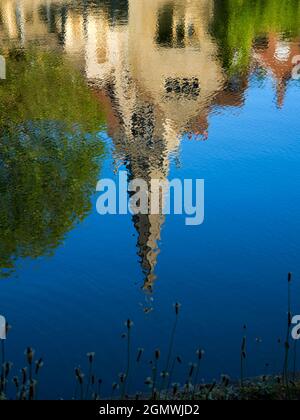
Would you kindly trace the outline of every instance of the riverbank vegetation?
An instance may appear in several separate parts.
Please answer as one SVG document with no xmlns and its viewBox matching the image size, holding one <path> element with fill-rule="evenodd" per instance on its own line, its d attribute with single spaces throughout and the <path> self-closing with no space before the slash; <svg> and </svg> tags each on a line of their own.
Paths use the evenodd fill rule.
<svg viewBox="0 0 300 420">
<path fill-rule="evenodd" d="M 141 386 L 141 390 L 146 386 L 146 391 L 134 394 L 130 388 L 130 379 L 140 367 L 145 354 L 144 349 L 132 349 L 132 343 L 133 323 L 130 319 L 125 322 L 125 331 L 121 338 L 126 341 L 126 364 L 124 370 L 112 384 L 110 396 L 102 393 L 103 379 L 97 375 L 95 360 L 96 354 L 91 352 L 87 354 L 87 367 L 85 372 L 80 366 L 75 369 L 75 390 L 73 395 L 61 397 L 77 400 L 99 400 L 103 399 L 120 400 L 133 399 L 154 400 L 300 400 L 300 377 L 297 371 L 297 340 L 292 346 L 291 339 L 292 320 L 291 303 L 291 292 L 292 274 L 288 273 L 288 298 L 287 331 L 286 339 L 278 342 L 284 349 L 283 371 L 276 375 L 265 374 L 260 377 L 249 380 L 245 376 L 245 369 L 248 361 L 247 346 L 247 326 L 243 327 L 243 336 L 241 340 L 240 355 L 240 377 L 233 380 L 227 375 L 222 375 L 219 381 L 208 383 L 200 382 L 200 376 L 202 367 L 205 362 L 205 351 L 199 347 L 196 351 L 194 361 L 186 367 L 186 376 L 181 384 L 174 382 L 176 368 L 183 363 L 182 358 L 175 353 L 174 343 L 181 307 L 177 302 L 174 306 L 174 322 L 169 333 L 169 340 L 166 357 L 162 356 L 160 349 L 156 349 L 152 354 L 149 375 Z M 0 380 L 0 399 L 33 400 L 38 399 L 38 389 L 39 379 L 44 362 L 40 357 L 35 358 L 35 351 L 29 347 L 25 351 L 26 366 L 20 370 L 20 374 L 11 378 L 13 363 L 6 361 L 5 348 L 5 341 L 1 340 L 1 356 L 2 366 Z M 7 334 L 9 334 L 9 328 L 7 324 Z"/>
</svg>

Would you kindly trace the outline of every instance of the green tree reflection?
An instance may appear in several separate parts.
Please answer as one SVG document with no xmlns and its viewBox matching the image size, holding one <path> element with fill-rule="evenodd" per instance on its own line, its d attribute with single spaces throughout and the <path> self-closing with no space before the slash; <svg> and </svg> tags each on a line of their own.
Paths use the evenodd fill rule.
<svg viewBox="0 0 300 420">
<path fill-rule="evenodd" d="M 224 68 L 231 74 L 247 72 L 251 58 L 252 46 L 256 39 L 271 32 L 281 33 L 283 37 L 294 37 L 300 34 L 300 0 L 287 0 L 283 1 L 273 0 L 215 0 L 214 21 L 211 30 L 219 45 Z"/>
<path fill-rule="evenodd" d="M 95 188 L 99 172 L 100 160 L 103 155 L 103 145 L 98 134 L 104 122 L 103 115 L 97 101 L 93 98 L 80 74 L 62 58 L 52 53 L 31 52 L 12 52 L 7 60 L 8 79 L 0 83 L 0 248 L 0 278 L 11 275 L 17 258 L 29 257 L 34 258 L 51 253 L 61 242 L 68 231 L 85 218 L 91 208 L 90 197 Z"/>
</svg>

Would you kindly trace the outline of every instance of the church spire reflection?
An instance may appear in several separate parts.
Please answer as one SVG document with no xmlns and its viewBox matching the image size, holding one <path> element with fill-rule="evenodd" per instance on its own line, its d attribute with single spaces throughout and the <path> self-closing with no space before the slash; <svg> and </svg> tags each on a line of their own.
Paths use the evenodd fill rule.
<svg viewBox="0 0 300 420">
<path fill-rule="evenodd" d="M 300 53 L 299 42 L 283 41 L 271 33 L 260 46 L 255 40 L 263 31 L 263 27 L 249 39 L 241 39 L 230 32 L 239 27 L 239 15 L 230 16 L 230 1 L 192 0 L 137 0 L 101 1 L 29 0 L 3 0 L 0 5 L 1 14 L 5 17 L 6 26 L 1 26 L 1 39 L 18 40 L 24 45 L 37 40 L 41 46 L 47 44 L 63 50 L 85 74 L 91 88 L 107 111 L 108 131 L 114 143 L 114 158 L 116 162 L 120 161 L 128 168 L 129 178 L 142 178 L 149 183 L 152 178 L 164 180 L 169 176 L 171 155 L 179 155 L 180 140 L 185 133 L 189 139 L 209 140 L 209 115 L 215 107 L 241 107 L 244 102 L 244 93 L 248 85 L 249 73 L 258 65 L 271 72 L 277 83 L 278 106 L 283 106 L 285 89 L 292 71 L 292 56 Z M 167 222 L 163 215 L 137 215 L 132 218 L 138 235 L 137 247 L 144 278 L 144 288 L 151 291 L 155 281 L 162 227 Z M 252 12 L 250 7 L 247 16 L 251 27 Z M 248 37 L 249 31 L 243 31 Z"/>
</svg>

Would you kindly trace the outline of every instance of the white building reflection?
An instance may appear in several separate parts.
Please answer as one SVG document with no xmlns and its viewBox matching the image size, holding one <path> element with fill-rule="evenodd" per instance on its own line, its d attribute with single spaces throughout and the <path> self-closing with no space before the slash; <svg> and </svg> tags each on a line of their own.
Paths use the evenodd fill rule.
<svg viewBox="0 0 300 420">
<path fill-rule="evenodd" d="M 116 166 L 120 161 L 127 166 L 131 178 L 142 178 L 150 181 L 151 178 L 166 179 L 169 173 L 170 155 L 177 156 L 182 133 L 188 133 L 189 138 L 208 139 L 208 117 L 213 106 L 242 106 L 243 94 L 247 84 L 247 79 L 240 81 L 237 89 L 226 89 L 227 81 L 218 56 L 218 48 L 208 29 L 213 17 L 213 2 L 209 0 L 121 0 L 117 2 L 102 1 L 30 0 L 2 0 L 0 6 L 2 19 L 0 40 L 5 45 L 17 43 L 24 47 L 34 43 L 42 47 L 64 51 L 84 73 L 95 94 L 106 108 L 109 133 L 114 141 Z M 154 280 L 162 228 L 166 218 L 162 215 L 138 216 L 132 219 L 138 234 L 138 252 L 145 277 L 144 288 L 151 291 Z"/>
</svg>

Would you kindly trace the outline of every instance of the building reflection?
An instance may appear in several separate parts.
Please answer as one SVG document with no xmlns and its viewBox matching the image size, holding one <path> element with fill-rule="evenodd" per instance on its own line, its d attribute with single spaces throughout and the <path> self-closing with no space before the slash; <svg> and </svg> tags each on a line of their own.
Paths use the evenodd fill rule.
<svg viewBox="0 0 300 420">
<path fill-rule="evenodd" d="M 255 45 L 255 52 L 254 57 L 257 61 L 257 64 L 261 66 L 268 71 L 269 71 L 276 85 L 276 101 L 279 108 L 283 107 L 288 83 L 292 77 L 292 71 L 295 65 L 296 64 L 292 60 L 300 54 L 300 46 L 299 39 L 295 41 L 290 40 L 290 41 L 282 39 L 275 33 L 271 33 L 266 37 L 258 39 Z"/>
<path fill-rule="evenodd" d="M 179 154 L 180 139 L 185 132 L 192 139 L 208 139 L 209 133 L 208 117 L 212 109 L 217 106 L 242 107 L 248 82 L 248 75 L 226 75 L 220 60 L 218 46 L 210 32 L 210 27 L 214 14 L 214 2 L 210 0 L 125 0 L 121 1 L 2 0 L 0 8 L 3 18 L 1 39 L 18 40 L 24 47 L 33 41 L 54 48 L 63 49 L 83 70 L 91 87 L 107 111 L 108 131 L 114 142 L 114 158 L 117 166 L 123 163 L 127 168 L 131 179 L 142 178 L 149 182 L 153 178 L 164 180 L 169 176 L 170 156 Z M 164 215 L 136 215 L 132 219 L 138 235 L 137 241 L 138 253 L 144 275 L 144 289 L 151 291 L 154 283 L 162 227 L 165 221 Z M 300 54 L 299 42 L 291 47 L 289 43 L 281 45 L 274 34 L 265 42 L 254 46 L 254 62 L 271 70 L 278 83 L 278 104 L 282 106 L 285 86 L 292 69 L 291 55 Z"/>
</svg>

